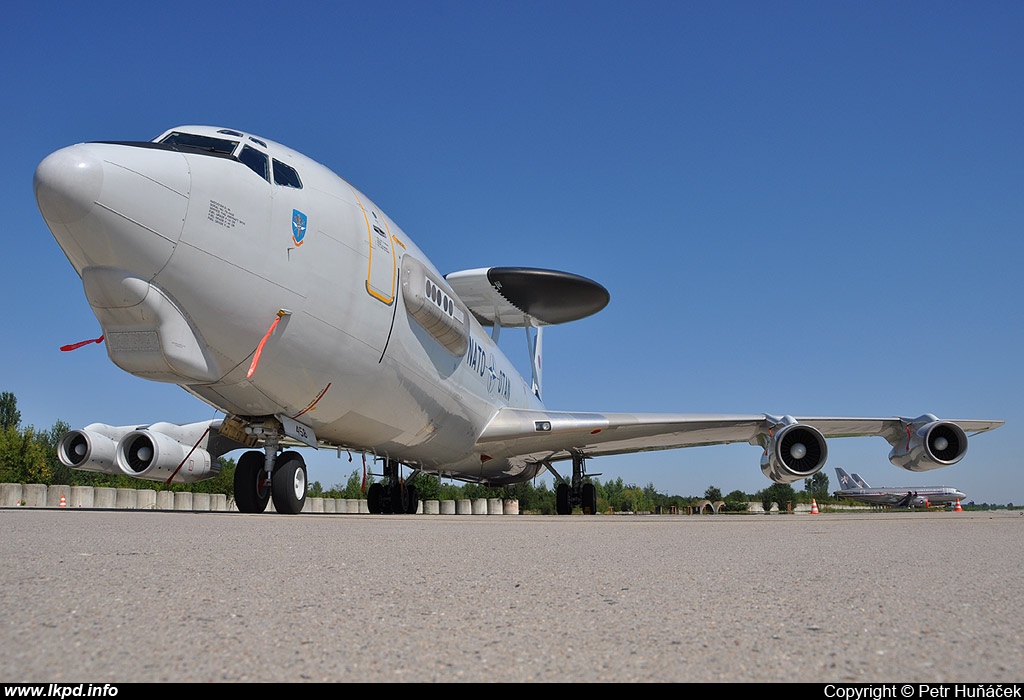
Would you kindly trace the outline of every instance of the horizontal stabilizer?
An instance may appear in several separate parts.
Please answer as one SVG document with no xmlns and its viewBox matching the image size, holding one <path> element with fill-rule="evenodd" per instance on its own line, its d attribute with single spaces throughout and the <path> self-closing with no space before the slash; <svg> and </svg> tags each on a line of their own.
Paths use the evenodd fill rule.
<svg viewBox="0 0 1024 700">
<path fill-rule="evenodd" d="M 582 319 L 603 309 L 611 299 L 608 291 L 601 285 L 587 278 L 566 272 L 533 268 L 511 267 L 493 267 L 454 272 L 446 275 L 446 280 L 459 297 L 470 309 L 482 325 L 508 327 L 554 325 Z"/>
</svg>

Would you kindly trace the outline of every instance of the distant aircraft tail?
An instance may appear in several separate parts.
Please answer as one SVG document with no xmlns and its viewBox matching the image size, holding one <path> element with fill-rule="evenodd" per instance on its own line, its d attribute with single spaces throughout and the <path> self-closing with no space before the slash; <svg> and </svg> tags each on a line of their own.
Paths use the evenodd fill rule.
<svg viewBox="0 0 1024 700">
<path fill-rule="evenodd" d="M 864 488 L 870 488 L 869 484 L 858 474 L 852 474 L 852 478 L 857 487 Z"/>
<path fill-rule="evenodd" d="M 857 487 L 857 485 L 853 479 L 841 468 L 836 468 L 835 470 L 838 478 L 839 484 L 841 490 L 846 490 Z"/>
</svg>

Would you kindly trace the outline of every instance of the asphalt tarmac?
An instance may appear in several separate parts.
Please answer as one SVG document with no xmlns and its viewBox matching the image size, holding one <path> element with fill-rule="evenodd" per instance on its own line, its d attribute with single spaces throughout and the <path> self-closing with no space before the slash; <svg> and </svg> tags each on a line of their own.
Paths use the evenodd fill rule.
<svg viewBox="0 0 1024 700">
<path fill-rule="evenodd" d="M 0 681 L 71 683 L 192 682 L 787 682 L 1007 683 L 1024 681 L 1024 515 L 1021 511 L 697 516 L 472 516 L 302 515 L 21 509 L 0 510 L 0 650 Z"/>
</svg>

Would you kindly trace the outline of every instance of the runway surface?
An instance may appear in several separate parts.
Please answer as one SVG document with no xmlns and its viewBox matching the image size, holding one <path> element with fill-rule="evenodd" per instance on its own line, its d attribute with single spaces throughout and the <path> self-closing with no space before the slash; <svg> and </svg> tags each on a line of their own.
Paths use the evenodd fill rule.
<svg viewBox="0 0 1024 700">
<path fill-rule="evenodd" d="M 1024 516 L 1021 511 L 712 516 L 492 516 L 248 515 L 229 513 L 0 509 L 0 610 L 0 679 L 9 682 L 599 682 L 1018 682 L 1024 680 Z"/>
</svg>

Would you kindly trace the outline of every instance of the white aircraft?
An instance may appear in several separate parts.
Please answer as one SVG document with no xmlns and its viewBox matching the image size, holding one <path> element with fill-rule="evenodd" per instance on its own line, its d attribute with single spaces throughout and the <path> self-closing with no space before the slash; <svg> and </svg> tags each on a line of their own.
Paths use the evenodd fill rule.
<svg viewBox="0 0 1024 700">
<path fill-rule="evenodd" d="M 954 487 L 942 486 L 900 487 L 871 487 L 857 474 L 849 475 L 841 468 L 835 468 L 841 489 L 832 494 L 838 498 L 847 498 L 874 505 L 881 505 L 897 507 L 927 507 L 931 505 L 947 505 L 966 499 L 966 495 Z"/>
<path fill-rule="evenodd" d="M 236 130 L 183 125 L 146 142 L 98 142 L 75 144 L 47 156 L 35 171 L 34 190 L 44 220 L 83 282 L 84 292 L 100 324 L 109 358 L 121 369 L 145 379 L 176 384 L 225 414 L 222 419 L 184 425 L 109 426 L 98 422 L 67 434 L 59 445 L 60 461 L 70 467 L 169 482 L 189 482 L 217 475 L 220 455 L 242 448 L 235 474 L 235 500 L 241 512 L 263 512 L 272 497 L 277 512 L 298 513 L 306 499 L 306 466 L 295 445 L 369 453 L 384 461 L 384 479 L 367 492 L 371 512 L 412 513 L 418 504 L 415 488 L 406 486 L 402 468 L 497 486 L 528 480 L 548 469 L 555 476 L 558 513 L 596 512 L 596 489 L 585 481 L 587 457 L 744 441 L 760 448 L 762 472 L 775 482 L 795 482 L 821 470 L 827 457 L 826 437 L 878 435 L 892 444 L 890 460 L 903 469 L 922 471 L 954 464 L 965 455 L 968 435 L 1001 426 L 996 420 L 940 420 L 930 413 L 911 418 L 797 418 L 787 415 L 636 414 L 551 411 L 542 404 L 542 334 L 545 326 L 583 318 L 602 309 L 610 299 L 604 287 L 582 276 L 542 269 L 499 267 L 441 274 L 412 240 L 367 197 L 324 166 L 280 144 Z M 500 329 L 524 327 L 533 365 L 530 380 L 523 379 L 495 343 Z M 554 470 L 561 461 L 572 463 L 569 478 Z"/>
</svg>

